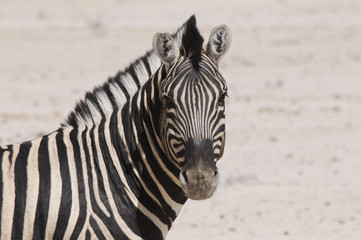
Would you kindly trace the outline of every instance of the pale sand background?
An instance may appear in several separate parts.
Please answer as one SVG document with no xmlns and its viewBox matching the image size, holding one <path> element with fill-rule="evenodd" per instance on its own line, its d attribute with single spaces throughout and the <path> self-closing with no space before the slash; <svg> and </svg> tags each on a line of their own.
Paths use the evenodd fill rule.
<svg viewBox="0 0 361 240">
<path fill-rule="evenodd" d="M 153 34 L 158 31 L 175 31 L 191 14 L 196 13 L 199 27 L 206 39 L 213 26 L 226 22 L 233 31 L 233 45 L 220 66 L 230 90 L 227 106 L 227 142 L 225 155 L 220 163 L 221 183 L 214 197 L 202 202 L 188 201 L 169 234 L 167 239 L 287 239 L 342 240 L 361 239 L 361 1 L 318 0 L 200 1 L 44 1 L 34 0 L 26 1 L 0 0 L 0 144 L 19 142 L 31 139 L 56 129 L 86 90 L 90 90 L 127 65 L 150 48 Z"/>
</svg>

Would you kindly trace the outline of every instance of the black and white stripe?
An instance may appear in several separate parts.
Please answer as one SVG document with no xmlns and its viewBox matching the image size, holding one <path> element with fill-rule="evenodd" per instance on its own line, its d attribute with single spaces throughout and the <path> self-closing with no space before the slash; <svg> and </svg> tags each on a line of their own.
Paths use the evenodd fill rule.
<svg viewBox="0 0 361 240">
<path fill-rule="evenodd" d="M 198 49 L 198 60 L 194 60 L 189 54 L 194 46 L 188 46 L 186 42 L 194 39 L 195 19 L 193 15 L 173 36 L 174 45 L 180 49 L 179 54 L 170 65 L 162 62 L 157 52 L 151 51 L 91 93 L 87 93 L 85 99 L 79 103 L 60 129 L 46 136 L 20 144 L 1 147 L 0 152 L 1 191 L 0 204 L 1 239 L 164 239 L 188 195 L 180 178 L 187 141 L 194 139 L 211 139 L 216 160 L 220 158 L 224 145 L 224 98 L 227 88 L 224 80 L 218 71 L 217 62 L 204 50 Z M 200 36 L 196 35 L 194 41 L 198 41 Z"/>
</svg>

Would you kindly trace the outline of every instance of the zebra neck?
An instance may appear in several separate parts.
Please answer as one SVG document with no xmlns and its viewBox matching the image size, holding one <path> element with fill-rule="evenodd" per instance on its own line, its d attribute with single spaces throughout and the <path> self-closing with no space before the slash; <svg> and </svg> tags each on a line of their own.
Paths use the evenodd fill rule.
<svg viewBox="0 0 361 240">
<path fill-rule="evenodd" d="M 148 196 L 156 198 L 157 205 L 160 205 L 164 214 L 169 218 L 169 222 L 168 229 L 177 216 L 182 206 L 187 199 L 181 187 L 179 176 L 180 170 L 168 158 L 163 149 L 160 139 L 159 122 L 161 111 L 161 103 L 158 89 L 159 79 L 162 75 L 162 68 L 154 74 L 154 76 L 144 84 L 140 90 L 133 97 L 130 102 L 125 105 L 122 110 L 121 115 L 122 122 L 120 132 L 124 132 L 125 141 L 128 147 L 133 168 L 139 178 L 139 183 L 144 189 Z"/>
</svg>

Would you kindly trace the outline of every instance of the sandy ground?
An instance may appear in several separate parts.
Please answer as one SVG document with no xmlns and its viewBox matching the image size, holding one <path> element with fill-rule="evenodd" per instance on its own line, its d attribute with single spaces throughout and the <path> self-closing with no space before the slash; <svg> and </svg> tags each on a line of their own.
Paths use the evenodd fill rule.
<svg viewBox="0 0 361 240">
<path fill-rule="evenodd" d="M 191 14 L 196 13 L 199 27 L 206 39 L 213 26 L 226 22 L 233 31 L 233 46 L 220 65 L 230 90 L 227 106 L 227 142 L 225 154 L 220 164 L 221 182 L 215 196 L 208 200 L 187 202 L 169 234 L 167 239 L 273 239 L 356 240 L 361 239 L 361 32 L 361 1 L 315 0 L 205 1 L 41 1 L 37 0 L 23 1 L 0 0 L 0 144 L 21 142 L 55 130 L 86 91 L 101 83 L 150 48 L 153 34 L 158 31 L 174 32 Z"/>
</svg>

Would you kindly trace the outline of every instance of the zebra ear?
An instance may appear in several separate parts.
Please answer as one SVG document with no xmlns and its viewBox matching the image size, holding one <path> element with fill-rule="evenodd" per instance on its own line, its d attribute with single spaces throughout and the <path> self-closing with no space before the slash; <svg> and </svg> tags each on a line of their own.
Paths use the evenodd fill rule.
<svg viewBox="0 0 361 240">
<path fill-rule="evenodd" d="M 176 46 L 174 39 L 169 33 L 156 33 L 153 38 L 153 49 L 160 59 L 168 66 L 170 65 L 177 56 L 179 51 Z"/>
<path fill-rule="evenodd" d="M 211 33 L 209 39 L 206 49 L 207 54 L 211 57 L 216 64 L 218 64 L 219 60 L 228 50 L 231 44 L 232 37 L 230 29 L 225 25 L 221 25 L 214 28 Z"/>
</svg>

